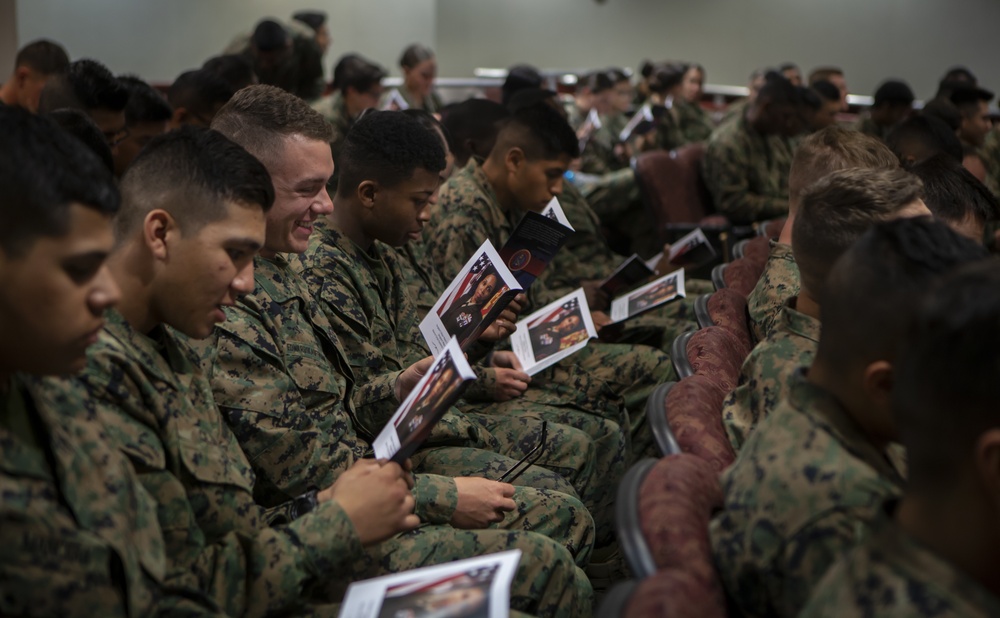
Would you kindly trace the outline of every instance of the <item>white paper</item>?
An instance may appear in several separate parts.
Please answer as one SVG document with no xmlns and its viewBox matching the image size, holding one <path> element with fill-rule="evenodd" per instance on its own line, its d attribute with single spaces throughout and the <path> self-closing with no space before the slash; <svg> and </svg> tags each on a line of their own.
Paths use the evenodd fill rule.
<svg viewBox="0 0 1000 618">
<path fill-rule="evenodd" d="M 610 317 L 613 323 L 621 322 L 644 311 L 648 310 L 677 298 L 686 296 L 685 289 L 684 270 L 680 269 L 669 274 L 663 276 L 627 294 L 612 301 Z"/>
<path fill-rule="evenodd" d="M 400 449 L 402 442 L 419 440 L 418 446 L 429 434 L 432 426 L 451 405 L 445 401 L 457 399 L 457 390 L 467 381 L 475 379 L 475 374 L 469 365 L 455 338 L 453 337 L 441 353 L 436 355 L 432 368 L 415 386 L 373 442 L 375 457 L 381 459 L 392 459 Z"/>
<path fill-rule="evenodd" d="M 671 245 L 671 249 L 669 255 L 669 261 L 673 262 L 678 256 L 689 251 L 702 244 L 710 246 L 709 242 L 703 231 L 699 227 Z"/>
<path fill-rule="evenodd" d="M 540 214 L 549 218 L 554 219 L 569 229 L 575 231 L 563 211 L 557 198 L 553 197 Z"/>
<path fill-rule="evenodd" d="M 445 616 L 457 618 L 507 618 L 509 611 L 510 590 L 521 556 L 521 550 L 512 550 L 399 573 L 354 583 L 348 589 L 341 607 L 339 618 L 395 618 L 399 616 Z"/>
<path fill-rule="evenodd" d="M 495 308 L 508 296 L 508 291 L 515 291 L 511 298 L 522 288 L 488 239 L 474 253 L 419 325 L 420 330 L 431 352 L 436 354 L 445 347 L 452 336 L 456 336 L 463 349 L 479 335 L 476 331 L 489 324 L 501 312 Z M 469 295 L 477 295 L 480 284 L 489 287 L 486 278 L 493 276 L 493 292 L 488 296 L 489 300 L 481 303 L 478 315 L 472 310 L 464 312 L 458 311 L 464 298 L 469 301 Z M 453 318 L 446 327 L 443 319 Z M 501 310 L 507 306 L 505 301 Z"/>
<path fill-rule="evenodd" d="M 402 96 L 398 89 L 393 89 L 386 98 L 382 108 L 383 111 L 402 111 L 408 109 L 409 105 Z"/>
<path fill-rule="evenodd" d="M 576 352 L 586 346 L 590 339 L 599 336 L 593 323 L 584 291 L 580 288 L 549 304 L 519 321 L 516 330 L 510 337 L 512 349 L 527 374 L 533 375 Z"/>
<path fill-rule="evenodd" d="M 636 112 L 619 134 L 619 141 L 624 142 L 628 141 L 631 137 L 632 133 L 641 122 L 646 121 L 652 122 L 654 119 L 651 106 L 649 104 L 645 104 Z"/>
</svg>

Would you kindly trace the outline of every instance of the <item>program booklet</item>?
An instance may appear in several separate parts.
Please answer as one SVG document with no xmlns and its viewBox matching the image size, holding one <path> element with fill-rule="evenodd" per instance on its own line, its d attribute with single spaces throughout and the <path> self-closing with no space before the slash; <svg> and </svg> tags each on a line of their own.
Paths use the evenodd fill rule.
<svg viewBox="0 0 1000 618">
<path fill-rule="evenodd" d="M 654 274 L 653 268 L 635 253 L 624 262 L 607 278 L 602 282 L 600 289 L 612 297 L 622 293 L 637 284 L 647 279 Z"/>
<path fill-rule="evenodd" d="M 339 618 L 408 618 L 429 617 L 470 618 L 507 618 L 509 611 L 510 590 L 521 556 L 521 550 L 512 550 L 394 574 L 354 583 L 349 586 L 339 614 Z"/>
<path fill-rule="evenodd" d="M 382 108 L 383 111 L 402 111 L 408 109 L 409 105 L 400 93 L 398 89 L 393 89 L 387 96 L 384 101 Z"/>
<path fill-rule="evenodd" d="M 495 320 L 522 288 L 488 239 L 477 250 L 461 270 L 419 325 L 420 330 L 432 353 L 437 354 L 444 348 L 452 337 L 457 337 L 460 348 L 464 349 L 478 337 Z"/>
<path fill-rule="evenodd" d="M 512 349 L 527 374 L 532 375 L 571 355 L 586 346 L 590 339 L 598 336 L 590 312 L 583 289 L 578 289 L 549 304 L 519 321 L 516 330 L 510 337 Z"/>
<path fill-rule="evenodd" d="M 565 216 L 557 200 L 553 198 L 541 213 L 527 212 L 518 224 L 508 240 L 498 253 L 514 276 L 525 291 L 551 261 L 555 254 L 559 250 L 574 231 Z"/>
<path fill-rule="evenodd" d="M 676 299 L 685 297 L 684 270 L 679 269 L 634 290 L 612 301 L 610 315 L 612 323 L 624 321 L 638 314 Z"/>
<path fill-rule="evenodd" d="M 433 427 L 458 399 L 470 380 L 476 379 L 474 374 L 454 336 L 441 353 L 436 355 L 431 369 L 416 385 L 373 442 L 375 456 L 380 459 L 388 459 L 401 463 L 411 456 L 428 437 Z"/>
<path fill-rule="evenodd" d="M 700 266 L 712 260 L 717 255 L 715 250 L 702 230 L 697 228 L 672 244 L 667 260 L 670 265 L 687 268 Z M 646 266 L 654 272 L 664 256 L 663 251 L 646 261 Z"/>
</svg>

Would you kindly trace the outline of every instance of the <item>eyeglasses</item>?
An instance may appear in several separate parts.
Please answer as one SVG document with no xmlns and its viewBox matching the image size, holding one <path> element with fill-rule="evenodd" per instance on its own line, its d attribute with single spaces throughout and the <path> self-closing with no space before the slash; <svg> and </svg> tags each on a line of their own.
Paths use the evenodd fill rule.
<svg viewBox="0 0 1000 618">
<path fill-rule="evenodd" d="M 535 464 L 541 457 L 545 449 L 547 438 L 547 421 L 543 421 L 540 438 L 537 444 L 520 460 L 498 479 L 498 482 L 503 482 L 512 483 L 524 473 L 530 466 Z"/>
</svg>

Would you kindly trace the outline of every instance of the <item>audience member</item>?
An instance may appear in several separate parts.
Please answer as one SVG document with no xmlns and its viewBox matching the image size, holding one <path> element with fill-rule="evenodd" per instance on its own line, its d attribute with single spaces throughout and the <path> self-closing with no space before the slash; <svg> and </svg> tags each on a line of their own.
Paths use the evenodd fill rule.
<svg viewBox="0 0 1000 618">
<path fill-rule="evenodd" d="M 173 110 L 170 126 L 172 130 L 185 125 L 207 128 L 220 108 L 233 96 L 234 91 L 225 79 L 205 68 L 183 72 L 171 85 L 167 94 L 167 99 Z"/>
<path fill-rule="evenodd" d="M 20 49 L 15 58 L 14 70 L 8 79 L 0 88 L 0 103 L 23 108 L 33 113 L 37 112 L 41 93 L 50 77 L 66 71 L 70 63 L 67 53 L 59 44 L 45 39 L 41 39 L 28 44 Z"/>
<path fill-rule="evenodd" d="M 94 60 L 84 59 L 71 62 L 66 72 L 58 74 L 48 80 L 40 98 L 38 112 L 46 113 L 59 109 L 75 109 L 86 113 L 98 127 L 114 155 L 118 145 L 124 138 L 127 130 L 124 111 L 128 100 L 128 91 L 110 72 L 105 66 Z"/>
<path fill-rule="evenodd" d="M 859 131 L 885 141 L 890 131 L 908 118 L 912 112 L 913 103 L 915 98 L 912 91 L 906 83 L 898 80 L 889 80 L 882 83 L 875 92 L 872 105 L 867 116 L 861 119 L 856 127 Z"/>
<path fill-rule="evenodd" d="M 116 177 L 120 177 L 143 148 L 154 138 L 167 132 L 173 117 L 173 109 L 163 96 L 148 84 L 135 76 L 119 76 L 119 82 L 129 91 L 129 98 L 125 110 L 127 135 L 118 146 L 117 155 L 114 160 Z"/>
</svg>

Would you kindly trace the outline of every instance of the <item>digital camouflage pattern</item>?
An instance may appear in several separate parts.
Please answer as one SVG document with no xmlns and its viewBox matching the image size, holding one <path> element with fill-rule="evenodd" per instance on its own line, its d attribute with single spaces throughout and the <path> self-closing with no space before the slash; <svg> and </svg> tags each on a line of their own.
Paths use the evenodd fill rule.
<svg viewBox="0 0 1000 618">
<path fill-rule="evenodd" d="M 683 99 L 674 99 L 674 107 L 677 117 L 677 122 L 684 144 L 707 142 L 716 127 L 709 113 L 697 102 L 689 102 Z"/>
<path fill-rule="evenodd" d="M 799 270 L 790 245 L 771 240 L 769 257 L 762 274 L 747 301 L 752 331 L 757 341 L 762 341 L 768 337 L 774 329 L 783 307 L 789 299 L 800 294 L 800 279 Z"/>
<path fill-rule="evenodd" d="M 798 368 L 810 366 L 817 350 L 821 327 L 820 321 L 797 311 L 794 297 L 782 308 L 778 322 L 770 335 L 753 349 L 742 365 L 738 387 L 726 397 L 722 412 L 723 424 L 735 451 L 739 451 L 752 431 L 788 396 L 790 383 Z"/>
<path fill-rule="evenodd" d="M 761 135 L 752 128 L 744 116 L 722 125 L 713 133 L 702 161 L 703 176 L 719 213 L 726 215 L 733 223 L 744 224 L 786 215 L 788 210 L 788 180 L 794 149 L 790 139 L 777 135 Z"/>
<path fill-rule="evenodd" d="M 745 616 L 792 617 L 799 613 L 812 590 L 833 562 L 868 535 L 871 523 L 883 501 L 899 495 L 904 478 L 885 453 L 869 443 L 857 425 L 831 394 L 812 384 L 800 373 L 793 378 L 788 398 L 777 406 L 750 436 L 733 465 L 721 475 L 725 505 L 709 526 L 714 560 L 728 595 Z"/>
<path fill-rule="evenodd" d="M 800 615 L 804 618 L 984 618 L 1000 616 L 1000 600 L 979 584 L 922 545 L 898 526 L 883 509 L 875 523 L 871 537 L 835 563 L 820 582 Z"/>
<path fill-rule="evenodd" d="M 870 116 L 866 115 L 858 120 L 852 128 L 860 132 L 885 142 L 886 138 L 892 127 L 878 125 Z"/>
</svg>

